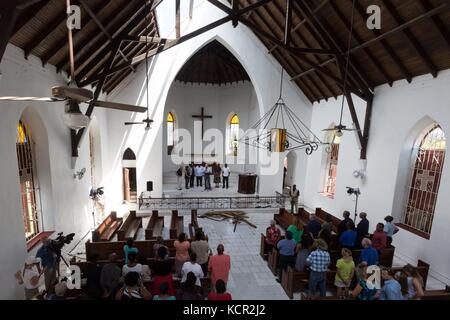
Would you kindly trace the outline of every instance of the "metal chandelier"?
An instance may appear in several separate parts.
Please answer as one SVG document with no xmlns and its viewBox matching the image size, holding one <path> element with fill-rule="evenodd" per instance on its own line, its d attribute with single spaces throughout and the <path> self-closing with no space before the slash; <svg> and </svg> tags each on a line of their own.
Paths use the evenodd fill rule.
<svg viewBox="0 0 450 320">
<path fill-rule="evenodd" d="M 282 69 L 281 73 L 280 90 L 280 94 L 278 99 L 268 112 L 249 129 L 239 140 L 246 144 L 259 148 L 267 149 L 272 152 L 282 152 L 300 149 L 304 149 L 307 155 L 311 154 L 315 151 L 322 145 L 326 145 L 326 143 L 322 142 L 303 122 L 295 113 L 292 109 L 287 106 L 282 97 L 283 81 L 283 76 L 284 70 Z"/>
</svg>

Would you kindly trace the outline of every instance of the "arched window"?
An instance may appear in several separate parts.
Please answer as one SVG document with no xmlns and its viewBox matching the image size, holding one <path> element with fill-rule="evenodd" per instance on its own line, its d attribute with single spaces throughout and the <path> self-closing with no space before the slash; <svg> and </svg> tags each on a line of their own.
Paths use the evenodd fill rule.
<svg viewBox="0 0 450 320">
<path fill-rule="evenodd" d="M 25 231 L 25 236 L 27 241 L 39 233 L 39 217 L 37 207 L 34 178 L 34 163 L 31 139 L 26 127 L 20 120 L 17 127 L 16 146 L 20 184 L 21 197 L 22 203 L 22 209 Z"/>
<path fill-rule="evenodd" d="M 228 150 L 228 154 L 232 154 L 237 157 L 238 142 L 239 138 L 239 118 L 237 114 L 234 114 L 231 118 L 229 124 L 229 133 Z"/>
<path fill-rule="evenodd" d="M 439 125 L 436 124 L 424 131 L 422 135 L 417 139 L 413 148 L 411 165 L 410 170 L 410 180 L 407 186 L 407 195 L 405 209 L 403 213 L 402 223 L 409 227 L 429 235 L 431 230 L 433 219 L 445 157 L 446 145 L 445 134 Z"/>
<path fill-rule="evenodd" d="M 326 170 L 325 175 L 324 187 L 322 193 L 327 196 L 333 198 L 335 193 L 336 187 L 336 182 L 338 161 L 340 140 L 339 136 L 333 135 L 328 151 L 327 156 L 327 160 L 325 170 Z"/>
<path fill-rule="evenodd" d="M 171 154 L 174 147 L 174 130 L 175 118 L 174 116 L 170 111 L 167 116 L 167 140 L 168 152 L 169 156 Z"/>
</svg>

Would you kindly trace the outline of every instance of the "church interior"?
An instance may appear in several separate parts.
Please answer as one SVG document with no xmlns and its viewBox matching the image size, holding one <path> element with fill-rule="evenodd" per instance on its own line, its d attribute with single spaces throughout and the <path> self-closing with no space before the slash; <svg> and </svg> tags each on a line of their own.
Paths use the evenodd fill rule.
<svg viewBox="0 0 450 320">
<path fill-rule="evenodd" d="M 2 180 L 0 238 L 0 300 L 40 299 L 267 300 L 363 300 L 450 300 L 450 216 L 447 210 L 450 206 L 450 163 L 446 158 L 446 137 L 450 132 L 450 0 L 8 0 L 0 3 L 0 176 Z"/>
</svg>

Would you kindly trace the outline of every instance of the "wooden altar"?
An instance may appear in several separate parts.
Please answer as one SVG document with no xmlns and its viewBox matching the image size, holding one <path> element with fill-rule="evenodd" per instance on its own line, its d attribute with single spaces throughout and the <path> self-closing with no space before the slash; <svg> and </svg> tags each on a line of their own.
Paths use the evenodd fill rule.
<svg viewBox="0 0 450 320">
<path fill-rule="evenodd" d="M 257 175 L 255 174 L 239 174 L 238 191 L 238 193 L 245 194 L 254 194 L 256 190 L 256 183 Z"/>
</svg>

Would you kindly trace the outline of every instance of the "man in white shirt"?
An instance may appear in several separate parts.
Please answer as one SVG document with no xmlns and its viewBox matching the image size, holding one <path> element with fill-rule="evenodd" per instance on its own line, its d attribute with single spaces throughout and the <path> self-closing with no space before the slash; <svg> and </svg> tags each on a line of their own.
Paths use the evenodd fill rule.
<svg viewBox="0 0 450 320">
<path fill-rule="evenodd" d="M 197 258 L 196 252 L 192 252 L 190 255 L 190 261 L 188 261 L 183 264 L 182 271 L 182 278 L 181 283 L 183 283 L 186 281 L 188 272 L 192 272 L 196 277 L 196 285 L 201 287 L 201 283 L 200 279 L 204 277 L 204 275 L 201 265 L 196 262 Z"/>
<path fill-rule="evenodd" d="M 203 174 L 202 167 L 199 165 L 198 164 L 195 168 L 196 184 L 197 187 L 201 187 L 203 186 L 202 181 Z"/>
<path fill-rule="evenodd" d="M 223 188 L 229 189 L 229 183 L 230 169 L 229 169 L 227 164 L 225 164 L 223 170 L 222 174 L 223 178 Z"/>
<path fill-rule="evenodd" d="M 292 189 L 290 190 L 291 206 L 291 210 L 292 214 L 296 214 L 298 212 L 298 208 L 299 196 L 300 195 L 299 191 L 296 187 L 296 185 L 293 185 Z M 295 208 L 295 212 L 294 210 Z"/>
<path fill-rule="evenodd" d="M 43 273 L 40 267 L 40 259 L 31 256 L 26 259 L 23 270 L 19 270 L 15 275 L 19 282 L 19 283 L 24 285 L 25 289 L 25 296 L 27 300 L 31 300 L 35 298 L 39 293 L 39 282 L 40 278 Z"/>
</svg>

